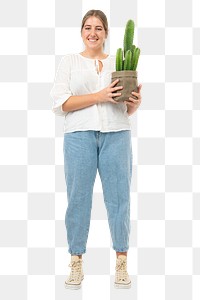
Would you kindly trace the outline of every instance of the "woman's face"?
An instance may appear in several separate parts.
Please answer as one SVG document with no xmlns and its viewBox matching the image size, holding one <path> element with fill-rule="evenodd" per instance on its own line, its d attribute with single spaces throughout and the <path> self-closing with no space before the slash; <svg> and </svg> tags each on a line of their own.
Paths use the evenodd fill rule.
<svg viewBox="0 0 200 300">
<path fill-rule="evenodd" d="M 106 37 L 106 33 L 102 23 L 99 19 L 93 16 L 87 19 L 83 27 L 81 34 L 83 41 L 85 45 L 86 49 L 95 50 L 99 50 L 99 48 L 103 48 L 103 45 L 105 41 Z"/>
</svg>

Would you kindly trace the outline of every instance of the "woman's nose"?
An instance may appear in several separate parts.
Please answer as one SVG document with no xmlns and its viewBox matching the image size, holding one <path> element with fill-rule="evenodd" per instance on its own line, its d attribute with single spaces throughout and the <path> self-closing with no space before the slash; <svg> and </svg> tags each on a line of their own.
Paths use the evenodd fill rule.
<svg viewBox="0 0 200 300">
<path fill-rule="evenodd" d="M 95 34 L 95 29 L 91 29 L 90 35 L 93 36 L 95 36 L 96 32 Z"/>
</svg>

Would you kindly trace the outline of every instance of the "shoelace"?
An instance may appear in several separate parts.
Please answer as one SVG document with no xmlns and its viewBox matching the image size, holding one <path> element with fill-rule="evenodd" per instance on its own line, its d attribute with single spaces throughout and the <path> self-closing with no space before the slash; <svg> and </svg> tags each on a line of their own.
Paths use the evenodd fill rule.
<svg viewBox="0 0 200 300">
<path fill-rule="evenodd" d="M 127 277 L 128 273 L 127 275 L 126 266 L 126 261 L 122 260 L 118 261 L 117 262 L 116 268 L 117 274 L 116 272 L 117 278 L 117 280 L 120 281 L 126 281 Z"/>
<path fill-rule="evenodd" d="M 75 281 L 79 281 L 80 280 L 81 272 L 81 263 L 79 260 L 78 262 L 74 261 L 70 263 L 69 266 L 70 268 L 71 266 L 71 271 L 69 281 L 71 282 Z"/>
</svg>

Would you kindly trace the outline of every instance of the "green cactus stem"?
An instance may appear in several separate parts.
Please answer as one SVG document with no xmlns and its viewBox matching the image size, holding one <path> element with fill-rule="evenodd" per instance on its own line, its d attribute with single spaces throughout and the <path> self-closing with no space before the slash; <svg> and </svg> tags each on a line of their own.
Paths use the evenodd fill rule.
<svg viewBox="0 0 200 300">
<path fill-rule="evenodd" d="M 131 66 L 133 66 L 134 52 L 136 48 L 136 46 L 134 45 L 132 45 L 132 50 L 131 48 L 132 54 Z"/>
<path fill-rule="evenodd" d="M 137 68 L 139 58 L 140 54 L 140 49 L 138 48 L 136 48 L 134 52 L 133 63 L 133 70 L 135 71 Z"/>
<path fill-rule="evenodd" d="M 132 68 L 131 69 L 132 65 L 131 67 L 132 57 L 132 51 L 131 50 L 127 50 L 126 54 L 125 55 L 124 70 L 131 70 Z"/>
<path fill-rule="evenodd" d="M 124 37 L 124 57 L 125 55 L 127 50 L 132 50 L 132 47 L 134 35 L 134 21 L 132 20 L 128 20 L 127 24 L 126 25 Z"/>
<path fill-rule="evenodd" d="M 131 50 L 133 54 L 136 48 L 136 46 L 134 45 L 132 45 Z"/>
<path fill-rule="evenodd" d="M 117 49 L 116 56 L 116 71 L 129 70 L 131 70 L 136 71 L 140 54 L 140 49 L 133 45 L 134 33 L 135 25 L 133 20 L 128 20 L 126 24 L 125 30 L 123 44 L 124 42 L 124 48 L 121 48 Z"/>
<path fill-rule="evenodd" d="M 116 58 L 116 71 L 119 71 L 123 70 L 123 52 L 122 48 L 118 48 L 120 49 L 117 49 Z"/>
</svg>

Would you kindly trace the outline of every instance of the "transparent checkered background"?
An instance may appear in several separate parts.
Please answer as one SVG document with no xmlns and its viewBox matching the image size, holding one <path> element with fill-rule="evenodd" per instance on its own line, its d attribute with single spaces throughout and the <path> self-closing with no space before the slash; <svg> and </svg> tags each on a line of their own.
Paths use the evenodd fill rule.
<svg viewBox="0 0 200 300">
<path fill-rule="evenodd" d="M 0 200 L 0 298 L 4 300 L 18 299 L 23 300 L 62 300 L 117 299 L 154 300 L 200 300 L 200 133 L 200 0 L 156 0 L 124 1 L 106 0 L 69 1 L 53 0 L 7 0 L 0 3 Z M 78 291 L 68 291 L 64 289 L 64 281 L 69 271 L 68 265 L 70 257 L 67 251 L 64 217 L 67 204 L 64 179 L 62 146 L 63 140 L 63 118 L 54 116 L 51 110 L 51 101 L 49 95 L 60 58 L 67 53 L 81 52 L 83 46 L 80 34 L 81 20 L 86 11 L 93 8 L 101 9 L 107 14 L 110 27 L 110 35 L 106 45 L 106 51 L 113 54 L 122 44 L 125 23 L 130 17 L 136 22 L 135 42 L 142 50 L 138 68 L 139 82 L 143 84 L 143 102 L 138 112 L 131 117 L 132 126 L 133 166 L 131 217 L 132 227 L 128 260 L 128 268 L 133 284 L 131 290 L 114 290 L 113 286 L 115 262 L 115 253 L 112 249 L 100 179 L 98 175 L 95 184 L 91 225 L 89 235 L 87 252 L 84 256 L 84 271 L 86 275 L 82 289 Z"/>
</svg>

